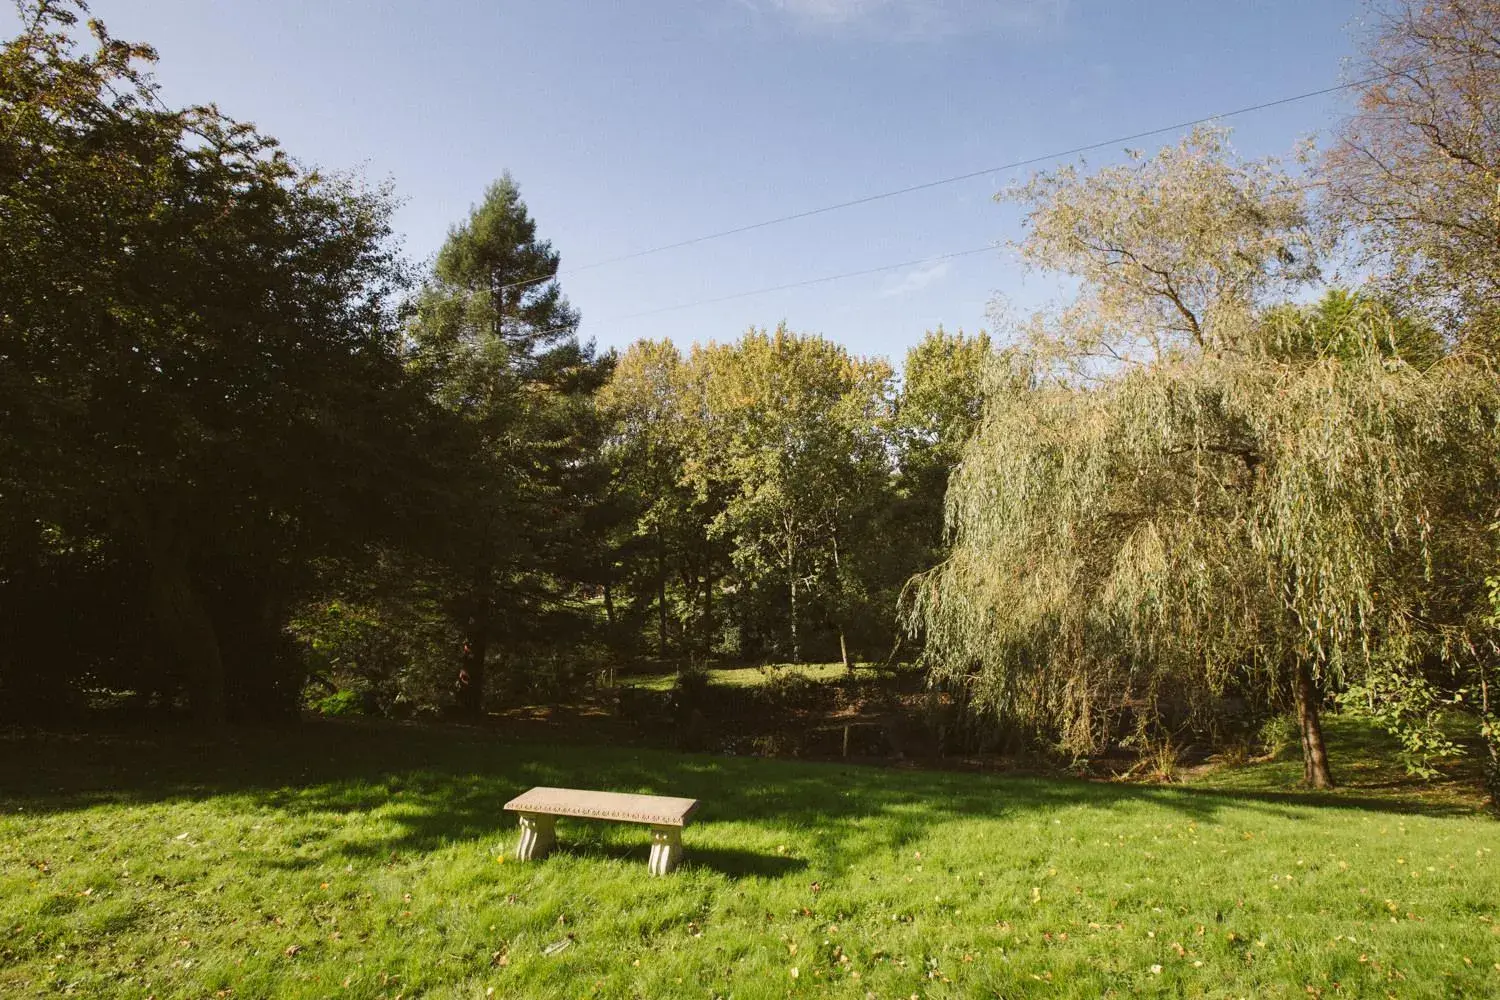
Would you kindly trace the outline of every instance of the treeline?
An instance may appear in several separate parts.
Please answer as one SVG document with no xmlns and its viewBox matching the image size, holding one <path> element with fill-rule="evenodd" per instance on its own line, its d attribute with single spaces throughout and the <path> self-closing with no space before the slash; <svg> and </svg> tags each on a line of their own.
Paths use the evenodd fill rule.
<svg viewBox="0 0 1500 1000">
<path fill-rule="evenodd" d="M 579 692 L 600 670 L 641 655 L 686 660 L 889 656 L 897 638 L 892 608 L 903 581 L 936 558 L 945 476 L 976 414 L 987 339 L 933 333 L 913 352 L 900 390 L 887 363 L 782 329 L 680 354 L 668 344 L 639 343 L 619 357 L 578 341 L 578 317 L 555 280 L 559 263 L 507 175 L 450 234 L 427 274 L 408 266 L 392 248 L 390 192 L 298 167 L 271 139 L 207 106 L 165 109 L 149 76 L 150 47 L 122 43 L 92 21 L 93 51 L 79 51 L 76 3 L 41 2 L 25 7 L 25 28 L 0 59 L 0 295 L 0 607 L 0 711 L 13 720 L 75 715 L 101 705 L 188 712 L 205 722 L 289 716 L 310 696 L 331 710 L 476 713 L 505 696 Z"/>
<path fill-rule="evenodd" d="M 1001 352 L 985 337 L 929 332 L 901 367 L 783 327 L 686 348 L 648 339 L 617 354 L 581 342 L 551 248 L 507 175 L 453 229 L 430 269 L 414 269 L 393 250 L 389 192 L 296 166 L 269 138 L 209 107 L 166 109 L 145 71 L 155 54 L 89 23 L 93 44 L 81 52 L 75 2 L 38 0 L 0 59 L 0 715 L 29 720 L 116 704 L 219 721 L 292 715 L 310 699 L 326 711 L 479 713 L 508 699 L 577 694 L 614 666 L 642 659 L 913 661 L 968 712 L 975 746 L 1027 743 L 1084 759 L 1126 742 L 1141 749 L 1227 739 L 1286 709 L 1297 715 L 1309 783 L 1331 784 L 1319 713 L 1333 706 L 1372 714 L 1403 739 L 1408 765 L 1427 772 L 1471 747 L 1500 762 L 1495 703 L 1500 291 L 1500 6 L 1491 0 L 1390 4 L 1376 23 L 1360 105 L 1328 152 L 1299 170 L 1236 157 L 1221 130 L 1200 129 L 1154 156 L 1089 173 L 1066 166 L 1006 192 L 1028 210 L 1021 256 L 1077 290 L 1060 308 L 1008 326 Z M 1346 290 L 1333 279 L 1346 264 L 1369 278 Z"/>
<path fill-rule="evenodd" d="M 797 335 L 782 327 L 770 332 L 752 330 L 731 344 L 695 345 L 685 357 L 669 342 L 641 341 L 625 351 L 599 402 L 611 432 L 604 448 L 622 517 L 607 548 L 610 571 L 604 598 L 606 619 L 630 647 L 650 638 L 658 655 L 773 660 L 868 660 L 889 658 L 898 640 L 893 612 L 898 591 L 913 572 L 932 563 L 940 551 L 942 497 L 948 474 L 981 406 L 980 381 L 990 350 L 988 338 L 932 332 L 907 354 L 904 383 L 897 389 L 887 361 L 857 357 L 822 337 Z"/>
</svg>

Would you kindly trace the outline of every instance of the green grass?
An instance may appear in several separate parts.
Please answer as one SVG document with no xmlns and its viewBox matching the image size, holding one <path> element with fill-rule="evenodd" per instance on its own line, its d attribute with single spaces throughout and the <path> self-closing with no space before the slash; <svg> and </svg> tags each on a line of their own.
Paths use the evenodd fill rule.
<svg viewBox="0 0 1500 1000">
<path fill-rule="evenodd" d="M 1500 826 L 1452 796 L 1417 797 L 1381 772 L 1368 786 L 1318 798 L 1284 791 L 1285 764 L 1218 773 L 1209 780 L 1242 787 L 1149 786 L 697 756 L 616 748 L 519 746 L 476 732 L 327 723 L 288 732 L 242 732 L 219 744 L 118 739 L 0 741 L 0 996 L 313 998 L 642 997 L 1128 997 L 1496 997 L 1500 992 Z M 701 821 L 687 829 L 685 867 L 666 879 L 646 876 L 647 835 L 642 827 L 561 821 L 561 850 L 539 864 L 513 860 L 514 826 L 499 805 L 533 783 L 691 794 L 704 799 Z M 1359 733 L 1334 725 L 1334 754 Z"/>
<path fill-rule="evenodd" d="M 803 664 L 790 663 L 708 669 L 706 673 L 711 684 L 729 687 L 753 687 L 767 684 L 774 679 L 796 677 L 821 683 L 839 679 L 848 675 L 849 671 L 839 662 Z M 678 675 L 676 670 L 624 675 L 618 678 L 620 685 L 664 692 L 672 688 Z"/>
</svg>

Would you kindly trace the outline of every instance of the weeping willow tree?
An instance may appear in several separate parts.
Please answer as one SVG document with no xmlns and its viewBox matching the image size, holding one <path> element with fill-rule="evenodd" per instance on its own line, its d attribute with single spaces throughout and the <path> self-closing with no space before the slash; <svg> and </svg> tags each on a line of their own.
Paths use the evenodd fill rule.
<svg viewBox="0 0 1500 1000">
<path fill-rule="evenodd" d="M 934 682 L 962 689 L 978 710 L 1055 735 L 1062 748 L 1088 755 L 1130 727 L 1150 728 L 1170 711 L 1203 720 L 1226 690 L 1297 707 L 1308 783 L 1332 785 L 1318 714 L 1328 695 L 1358 686 L 1368 699 L 1436 697 L 1483 670 L 1485 529 L 1495 493 L 1496 382 L 1490 373 L 1372 301 L 1337 294 L 1312 307 L 1273 306 L 1274 299 L 1314 275 L 1319 242 L 1307 225 L 1300 192 L 1267 162 L 1243 165 L 1229 155 L 1222 133 L 1200 132 L 1148 161 L 1083 176 L 1073 170 L 1042 176 L 1014 193 L 1031 207 L 1024 255 L 1081 280 L 1077 302 L 1030 325 L 1023 347 L 999 359 L 989 377 L 985 414 L 948 489 L 949 557 L 907 588 L 907 622 L 922 633 Z"/>
</svg>

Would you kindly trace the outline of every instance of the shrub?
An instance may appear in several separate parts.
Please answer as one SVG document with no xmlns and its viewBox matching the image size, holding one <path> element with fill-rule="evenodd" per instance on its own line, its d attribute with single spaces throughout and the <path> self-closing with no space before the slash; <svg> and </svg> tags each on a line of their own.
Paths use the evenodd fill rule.
<svg viewBox="0 0 1500 1000">
<path fill-rule="evenodd" d="M 1289 712 L 1268 717 L 1261 725 L 1257 733 L 1257 741 L 1265 757 L 1274 760 L 1282 760 L 1289 750 L 1300 743 L 1300 736 L 1296 721 Z"/>
<path fill-rule="evenodd" d="M 329 717 L 351 716 L 364 714 L 364 698 L 353 690 L 345 689 L 336 691 L 315 701 L 313 707 L 318 714 Z"/>
</svg>

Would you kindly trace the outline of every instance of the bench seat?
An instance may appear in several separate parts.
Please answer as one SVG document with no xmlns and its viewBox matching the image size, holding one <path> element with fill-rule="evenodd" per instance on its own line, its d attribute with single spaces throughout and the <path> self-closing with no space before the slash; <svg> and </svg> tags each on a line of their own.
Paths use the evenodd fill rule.
<svg viewBox="0 0 1500 1000">
<path fill-rule="evenodd" d="M 555 843 L 555 821 L 558 816 L 644 824 L 652 828 L 652 846 L 649 868 L 652 874 L 665 874 L 675 869 L 682 856 L 681 831 L 698 807 L 700 801 L 688 798 L 550 787 L 533 788 L 507 802 L 503 808 L 518 814 L 522 832 L 516 855 L 521 861 L 543 857 Z"/>
</svg>

